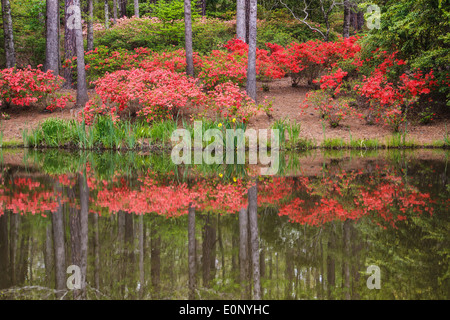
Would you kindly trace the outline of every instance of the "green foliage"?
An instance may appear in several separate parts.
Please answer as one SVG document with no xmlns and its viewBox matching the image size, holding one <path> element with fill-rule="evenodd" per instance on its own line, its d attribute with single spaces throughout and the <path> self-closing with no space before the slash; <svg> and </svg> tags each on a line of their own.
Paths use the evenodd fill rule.
<svg viewBox="0 0 450 320">
<path fill-rule="evenodd" d="M 45 20 L 46 0 L 15 0 L 10 2 L 11 6 L 11 12 L 13 24 L 14 40 L 17 64 L 20 66 L 25 66 L 30 65 L 34 67 L 39 64 L 43 64 L 45 60 Z M 0 51 L 0 63 L 3 67 L 5 63 L 4 54 L 4 46 L 2 45 Z M 4 44 L 3 36 L 3 32 L 1 32 L 0 41 Z"/>
<path fill-rule="evenodd" d="M 399 57 L 407 61 L 408 66 L 425 70 L 434 69 L 436 78 L 439 82 L 440 101 L 447 101 L 447 105 L 450 105 L 450 95 L 448 61 L 450 61 L 450 37 L 449 33 L 450 23 L 450 12 L 444 3 L 449 1 L 430 0 L 384 1 L 378 0 L 373 2 L 381 7 L 381 30 L 373 29 L 363 41 L 364 50 L 367 56 L 378 47 L 388 51 L 399 50 Z"/>
</svg>

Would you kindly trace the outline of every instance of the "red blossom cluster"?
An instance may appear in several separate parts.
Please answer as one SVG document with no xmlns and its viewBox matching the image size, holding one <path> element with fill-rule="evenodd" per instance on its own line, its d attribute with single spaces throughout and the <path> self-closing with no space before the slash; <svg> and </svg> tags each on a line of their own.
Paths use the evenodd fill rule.
<svg viewBox="0 0 450 320">
<path fill-rule="evenodd" d="M 436 85 L 436 81 L 434 79 L 433 70 L 425 74 L 420 70 L 414 70 L 410 72 L 405 72 L 400 75 L 398 81 L 390 81 L 389 74 L 390 70 L 396 66 L 400 66 L 405 65 L 405 61 L 395 58 L 399 51 L 388 54 L 384 51 L 378 55 L 385 58 L 375 69 L 369 77 L 363 77 L 363 81 L 361 85 L 355 85 L 354 90 L 359 92 L 363 96 L 368 98 L 372 109 L 376 111 L 376 122 L 383 120 L 384 123 L 392 127 L 396 131 L 398 130 L 400 123 L 405 121 L 406 116 L 405 111 L 418 101 L 419 97 L 430 93 L 432 87 Z"/>
<path fill-rule="evenodd" d="M 39 65 L 37 69 L 32 69 L 30 65 L 27 68 L 23 69 L 12 68 L 0 70 L 0 91 L 2 96 L 2 100 L 8 104 L 12 104 L 20 106 L 30 106 L 46 99 L 48 97 L 53 99 L 49 106 L 47 108 L 52 111 L 57 108 L 64 108 L 69 100 L 74 99 L 69 95 L 60 97 L 56 93 L 63 83 L 63 78 L 59 76 L 55 76 L 51 70 L 44 72 L 40 69 L 41 65 Z"/>
<path fill-rule="evenodd" d="M 190 78 L 183 74 L 174 72 L 164 69 L 156 69 L 153 71 L 149 71 L 142 69 L 137 68 L 129 70 L 120 70 L 106 75 L 95 82 L 96 88 L 96 93 L 101 97 L 101 105 L 99 106 L 93 101 L 88 102 L 84 110 L 85 120 L 87 124 L 91 123 L 96 113 L 109 113 L 114 117 L 120 112 L 128 107 L 134 102 L 140 106 L 138 114 L 142 116 L 148 121 L 154 120 L 156 116 L 161 116 L 160 109 L 164 112 L 163 116 L 176 113 L 181 107 L 188 105 L 197 106 L 204 103 L 206 97 L 195 79 Z"/>
</svg>

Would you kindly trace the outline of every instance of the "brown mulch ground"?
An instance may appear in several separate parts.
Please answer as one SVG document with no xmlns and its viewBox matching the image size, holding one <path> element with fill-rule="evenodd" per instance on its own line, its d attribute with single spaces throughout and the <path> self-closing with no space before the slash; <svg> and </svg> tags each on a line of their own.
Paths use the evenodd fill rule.
<svg viewBox="0 0 450 320">
<path fill-rule="evenodd" d="M 278 119 L 294 120 L 300 123 L 302 128 L 301 137 L 309 138 L 320 144 L 324 137 L 322 123 L 317 111 L 310 107 L 304 115 L 300 115 L 300 106 L 310 88 L 306 86 L 292 87 L 289 77 L 269 83 L 270 92 L 258 91 L 258 98 L 261 103 L 265 97 L 274 100 L 273 107 L 273 118 L 269 119 L 267 115 L 258 115 L 250 121 L 249 126 L 256 129 L 269 128 Z M 34 107 L 24 108 L 12 107 L 6 110 L 0 110 L 9 114 L 12 118 L 1 123 L 0 128 L 3 132 L 3 140 L 22 140 L 22 132 L 25 128 L 32 129 L 45 119 L 51 117 L 66 119 L 73 119 L 78 110 L 68 108 L 64 110 L 50 113 Z M 349 142 L 351 133 L 352 139 L 378 139 L 381 143 L 392 136 L 392 131 L 387 127 L 380 125 L 367 125 L 364 120 L 356 119 L 345 119 L 339 128 L 331 128 L 326 122 L 326 129 L 325 134 L 326 138 L 341 138 Z M 419 144 L 430 144 L 435 141 L 443 139 L 446 131 L 446 125 L 450 128 L 449 119 L 438 119 L 428 125 L 408 124 L 408 138 Z M 261 84 L 257 85 L 261 88 Z"/>
</svg>

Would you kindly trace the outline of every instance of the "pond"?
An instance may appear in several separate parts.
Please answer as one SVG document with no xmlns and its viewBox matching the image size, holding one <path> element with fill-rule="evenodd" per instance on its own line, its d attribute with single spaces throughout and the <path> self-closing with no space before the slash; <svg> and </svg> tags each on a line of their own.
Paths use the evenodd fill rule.
<svg viewBox="0 0 450 320">
<path fill-rule="evenodd" d="M 195 166 L 173 165 L 168 154 L 141 153 L 44 151 L 16 149 L 8 151 L 0 151 L 0 299 L 145 299 L 236 300 L 257 298 L 271 300 L 312 299 L 449 299 L 449 233 L 450 229 L 448 152 L 443 150 L 387 151 L 313 151 L 282 155 L 279 173 L 274 176 L 258 176 L 258 165 L 199 165 Z"/>
</svg>

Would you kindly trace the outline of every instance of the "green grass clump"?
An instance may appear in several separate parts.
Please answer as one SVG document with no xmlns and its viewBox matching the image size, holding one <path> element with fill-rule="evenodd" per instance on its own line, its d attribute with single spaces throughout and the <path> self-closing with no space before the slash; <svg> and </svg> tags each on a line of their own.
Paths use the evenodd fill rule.
<svg viewBox="0 0 450 320">
<path fill-rule="evenodd" d="M 341 138 L 327 138 L 322 142 L 321 147 L 329 149 L 335 149 L 344 148 L 346 145 L 343 139 Z"/>
</svg>

